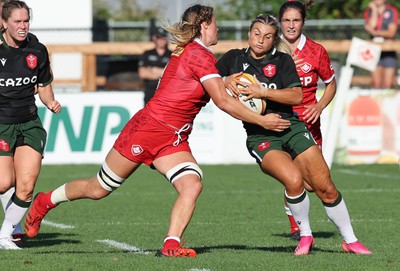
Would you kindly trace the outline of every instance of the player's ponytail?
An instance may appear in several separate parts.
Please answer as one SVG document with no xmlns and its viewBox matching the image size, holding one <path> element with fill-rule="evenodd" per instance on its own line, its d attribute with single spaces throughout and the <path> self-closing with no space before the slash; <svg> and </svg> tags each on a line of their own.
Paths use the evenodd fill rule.
<svg viewBox="0 0 400 271">
<path fill-rule="evenodd" d="M 201 33 L 201 24 L 204 22 L 211 24 L 213 16 L 213 8 L 211 7 L 197 4 L 190 7 L 186 10 L 182 16 L 181 20 L 177 23 L 172 25 L 168 23 L 164 23 L 164 28 L 171 34 L 172 38 L 172 42 L 177 44 L 179 46 L 183 46 L 196 38 L 200 37 Z"/>
</svg>

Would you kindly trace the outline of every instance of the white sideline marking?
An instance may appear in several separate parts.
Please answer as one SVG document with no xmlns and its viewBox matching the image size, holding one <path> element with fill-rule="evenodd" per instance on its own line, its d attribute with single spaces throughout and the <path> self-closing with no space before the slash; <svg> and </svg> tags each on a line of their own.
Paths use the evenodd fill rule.
<svg viewBox="0 0 400 271">
<path fill-rule="evenodd" d="M 71 229 L 75 228 L 75 226 L 62 224 L 58 223 L 56 223 L 46 220 L 42 220 L 42 223 L 41 224 L 47 225 L 53 227 L 61 229 Z"/>
<path fill-rule="evenodd" d="M 210 269 L 204 269 L 192 268 L 194 269 L 190 269 L 187 271 L 210 271 Z"/>
<path fill-rule="evenodd" d="M 400 189 L 340 189 L 341 192 L 352 193 L 396 193 L 400 192 Z"/>
<path fill-rule="evenodd" d="M 399 175 L 387 174 L 382 174 L 371 172 L 355 170 L 347 169 L 340 169 L 342 170 L 338 170 L 338 172 L 353 175 L 359 175 L 375 177 L 381 178 L 396 179 L 400 179 Z"/>
<path fill-rule="evenodd" d="M 104 243 L 110 246 L 115 247 L 122 250 L 127 251 L 128 251 L 140 254 L 150 254 L 150 252 L 144 250 L 130 245 L 125 243 L 121 243 L 114 240 L 104 239 L 106 240 L 96 240 L 97 242 Z"/>
</svg>

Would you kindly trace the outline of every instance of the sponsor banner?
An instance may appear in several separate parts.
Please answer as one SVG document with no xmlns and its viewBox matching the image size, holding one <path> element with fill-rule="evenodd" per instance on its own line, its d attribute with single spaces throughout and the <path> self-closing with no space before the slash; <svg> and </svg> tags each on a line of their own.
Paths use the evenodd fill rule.
<svg viewBox="0 0 400 271">
<path fill-rule="evenodd" d="M 39 116 L 48 134 L 43 164 L 92 163 L 102 163 L 106 155 L 114 143 L 115 140 L 126 123 L 137 111 L 143 107 L 143 92 L 98 92 L 94 93 L 86 92 L 81 93 L 56 93 L 56 97 L 63 107 L 61 112 L 57 115 L 52 113 L 41 103 L 37 96 L 37 103 L 39 111 Z"/>
<path fill-rule="evenodd" d="M 43 164 L 103 163 L 104 159 L 123 127 L 134 114 L 143 107 L 143 92 L 106 92 L 62 93 L 55 94 L 63 107 L 62 112 L 57 115 L 53 114 L 42 105 L 38 98 L 37 104 L 39 109 L 39 115 L 48 134 Z M 339 134 L 335 155 L 334 162 L 347 164 L 364 163 L 397 163 L 400 152 L 400 92 L 379 90 L 373 91 L 351 89 L 346 96 L 346 109 L 341 119 Z M 255 162 L 246 149 L 246 135 L 241 121 L 235 119 L 219 109 L 211 102 L 203 108 L 195 120 L 192 133 L 188 139 L 194 156 L 200 164 L 246 164 Z M 329 108 L 324 111 L 321 120 L 324 139 L 329 123 Z"/>
<path fill-rule="evenodd" d="M 39 110 L 39 115 L 48 134 L 43 164 L 99 163 L 103 162 L 108 152 L 113 145 L 120 132 L 129 119 L 139 110 L 143 107 L 143 92 L 106 92 L 60 93 L 56 93 L 57 100 L 62 104 L 63 108 L 60 114 L 56 115 L 52 113 L 37 99 L 37 103 Z M 253 162 L 253 158 L 248 154 L 245 145 L 246 136 L 241 122 L 231 117 L 217 108 L 211 101 L 199 114 L 195 120 L 194 127 L 189 139 L 190 146 L 197 161 L 202 164 L 247 163 Z"/>
<path fill-rule="evenodd" d="M 193 131 L 189 138 L 190 147 L 197 161 L 201 164 L 242 164 L 255 163 L 255 159 L 248 153 L 246 146 L 246 134 L 241 121 L 234 118 L 222 111 L 211 101 L 200 111 L 194 122 Z"/>
<path fill-rule="evenodd" d="M 400 152 L 400 93 L 393 90 L 359 90 L 351 89 L 348 93 L 346 99 L 346 109 L 342 119 L 339 140 L 335 155 L 335 162 L 346 164 L 390 163 L 398 163 Z"/>
</svg>

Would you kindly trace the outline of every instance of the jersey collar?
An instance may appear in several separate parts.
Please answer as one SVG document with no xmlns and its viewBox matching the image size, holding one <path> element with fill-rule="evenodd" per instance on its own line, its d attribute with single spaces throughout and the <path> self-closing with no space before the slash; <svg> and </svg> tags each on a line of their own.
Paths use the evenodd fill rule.
<svg viewBox="0 0 400 271">
<path fill-rule="evenodd" d="M 263 59 L 263 60 L 267 60 L 272 56 L 276 54 L 277 50 L 274 46 L 266 55 Z M 247 47 L 245 50 L 245 54 L 249 57 L 253 58 L 250 53 L 250 47 Z"/>
<path fill-rule="evenodd" d="M 209 51 L 211 51 L 211 49 L 204 44 L 199 38 L 195 38 L 194 41 L 196 42 Z"/>
<path fill-rule="evenodd" d="M 3 35 L 4 34 L 0 34 L 0 45 L 4 45 L 7 48 L 12 48 L 14 47 L 10 47 L 7 42 Z M 29 39 L 28 34 L 25 40 L 18 48 L 22 48 L 26 47 L 27 43 L 31 42 L 30 41 L 30 37 Z"/>
<path fill-rule="evenodd" d="M 298 50 L 302 50 L 304 48 L 306 41 L 306 36 L 303 34 L 301 34 L 299 44 L 298 42 L 297 48 Z M 280 36 L 281 39 L 284 39 L 284 37 L 282 33 Z"/>
<path fill-rule="evenodd" d="M 300 41 L 297 47 L 300 51 L 303 49 L 306 43 L 306 38 L 304 34 L 301 34 Z"/>
</svg>

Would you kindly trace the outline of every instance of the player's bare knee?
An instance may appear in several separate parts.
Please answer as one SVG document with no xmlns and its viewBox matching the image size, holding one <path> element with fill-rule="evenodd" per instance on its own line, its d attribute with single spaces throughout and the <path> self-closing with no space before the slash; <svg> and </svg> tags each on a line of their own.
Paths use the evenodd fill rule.
<svg viewBox="0 0 400 271">
<path fill-rule="evenodd" d="M 187 192 L 188 190 L 188 194 L 192 195 L 192 196 L 197 198 L 200 194 L 202 192 L 203 186 L 201 182 L 199 181 L 197 181 L 193 183 L 192 182 L 191 186 L 186 189 Z"/>
<path fill-rule="evenodd" d="M 200 195 L 202 191 L 202 187 L 203 187 L 200 181 L 196 181 L 194 182 L 190 182 L 190 184 L 179 187 L 175 187 L 179 195 L 179 197 L 189 202 L 195 202 Z M 185 181 L 184 179 L 183 182 Z"/>
<path fill-rule="evenodd" d="M 198 176 L 194 174 L 189 174 L 191 175 L 187 175 L 180 177 L 181 178 L 175 180 L 173 184 L 175 189 L 176 189 L 180 196 L 185 197 L 193 198 L 197 198 L 200 194 L 202 192 L 203 186 L 201 181 L 200 181 Z"/>
<path fill-rule="evenodd" d="M 101 188 L 91 191 L 90 195 L 90 199 L 95 200 L 99 200 L 109 195 L 111 192 L 106 190 L 102 188 Z"/>
<path fill-rule="evenodd" d="M 329 203 L 333 202 L 337 199 L 338 195 L 338 192 L 336 188 L 332 182 L 325 182 L 324 185 L 315 187 L 315 189 L 314 190 L 318 197 L 325 203 Z"/>
<path fill-rule="evenodd" d="M 325 203 L 331 203 L 335 202 L 339 195 L 339 193 L 335 187 L 334 186 L 330 186 L 327 190 L 326 188 L 324 195 L 323 193 L 323 197 L 322 201 Z"/>
<path fill-rule="evenodd" d="M 0 184 L 0 195 L 1 195 L 7 192 L 11 187 L 7 185 L 3 184 Z"/>
<path fill-rule="evenodd" d="M 5 174 L 0 174 L 0 194 L 2 194 L 6 193 L 9 189 L 15 185 L 15 177 L 14 175 L 7 174 L 7 172 L 3 173 Z"/>
<path fill-rule="evenodd" d="M 125 180 L 125 179 L 120 177 L 112 171 L 109 167 L 106 162 L 104 162 L 96 177 L 99 184 L 100 184 L 101 188 L 99 188 L 97 192 L 95 192 L 96 195 L 94 199 L 99 199 L 106 196 L 113 191 L 122 185 Z"/>
<path fill-rule="evenodd" d="M 293 176 L 289 179 L 291 180 L 286 180 L 285 185 L 285 189 L 289 195 L 293 196 L 296 195 L 303 193 L 304 189 L 304 183 L 302 178 L 299 174 L 299 176 Z"/>
</svg>

